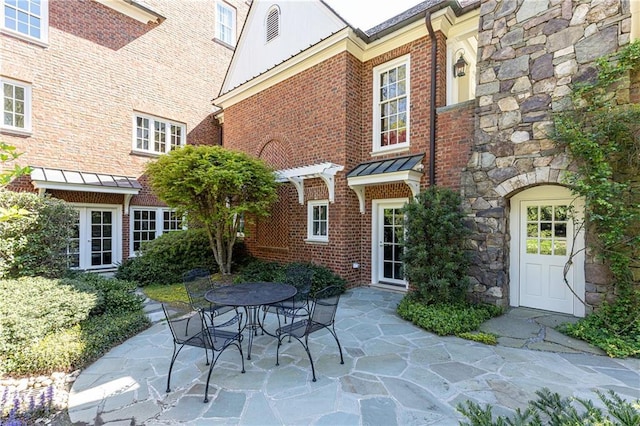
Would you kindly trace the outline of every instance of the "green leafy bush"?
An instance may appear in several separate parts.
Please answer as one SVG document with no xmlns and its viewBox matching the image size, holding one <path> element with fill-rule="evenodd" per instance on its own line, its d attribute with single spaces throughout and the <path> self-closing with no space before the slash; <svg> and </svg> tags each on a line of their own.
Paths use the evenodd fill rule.
<svg viewBox="0 0 640 426">
<path fill-rule="evenodd" d="M 489 305 L 475 305 L 464 303 L 442 303 L 425 305 L 416 295 L 408 294 L 402 299 L 397 308 L 397 312 L 403 319 L 407 320 L 428 331 L 441 335 L 457 335 L 476 330 L 482 323 L 491 318 L 503 314 L 502 309 L 498 307 Z"/>
<path fill-rule="evenodd" d="M 609 356 L 622 358 L 629 357 L 640 358 L 640 289 L 634 292 L 620 297 L 612 304 L 606 303 L 598 310 L 574 324 L 564 324 L 558 329 L 563 333 L 586 341 L 604 350 Z"/>
<path fill-rule="evenodd" d="M 94 360 L 111 347 L 148 326 L 148 320 L 142 309 L 142 299 L 132 292 L 134 284 L 91 274 L 75 274 L 64 279 L 50 279 L 39 277 L 27 277 L 11 280 L 0 280 L 0 374 L 24 375 L 45 374 L 54 371 L 66 371 L 83 366 Z"/>
<path fill-rule="evenodd" d="M 49 197 L 41 197 L 31 193 L 22 193 L 0 190 L 0 207 L 5 209 L 16 208 L 25 213 L 4 221 L 0 221 L 0 278 L 5 277 L 31 276 L 60 277 L 67 271 L 66 248 L 76 223 L 77 212 L 64 201 Z"/>
<path fill-rule="evenodd" d="M 167 233 L 153 240 L 144 243 L 138 256 L 128 259 L 120 265 L 116 273 L 116 278 L 135 282 L 141 286 L 152 284 L 169 284 L 182 282 L 182 274 L 194 268 L 199 267 L 207 268 L 213 272 L 217 271 L 216 263 L 210 248 L 208 238 L 205 231 L 201 229 L 189 229 L 187 230 Z"/>
<path fill-rule="evenodd" d="M 547 387 L 535 392 L 539 398 L 529 402 L 528 407 L 523 411 L 517 408 L 515 415 L 511 418 L 502 415 L 494 418 L 490 404 L 483 408 L 473 402 L 469 401 L 457 405 L 457 410 L 471 421 L 461 425 L 476 426 L 505 426 L 509 425 L 536 426 L 548 425 L 553 426 L 580 425 L 613 425 L 636 426 L 640 424 L 640 399 L 632 402 L 625 401 L 612 390 L 608 391 L 608 396 L 597 389 L 596 393 L 606 408 L 605 410 L 595 406 L 592 401 L 580 398 L 563 398 L 557 393 L 552 393 Z"/>
<path fill-rule="evenodd" d="M 311 292 L 312 294 L 320 290 L 330 286 L 335 286 L 339 288 L 341 293 L 346 289 L 346 280 L 336 274 L 328 268 L 317 264 L 302 262 L 297 262 L 286 264 L 280 264 L 276 262 L 271 262 L 255 260 L 243 266 L 233 282 L 281 282 L 285 280 L 287 268 L 291 267 L 302 266 L 313 270 L 313 274 Z"/>
<path fill-rule="evenodd" d="M 463 224 L 464 215 L 461 208 L 461 199 L 458 193 L 446 188 L 432 187 L 421 193 L 407 204 L 403 210 L 406 216 L 406 229 L 404 241 L 403 261 L 405 266 L 405 276 L 414 288 L 419 298 L 426 303 L 442 302 L 451 303 L 463 301 L 466 296 L 469 283 L 467 272 L 469 260 L 464 248 L 468 230 Z"/>
</svg>

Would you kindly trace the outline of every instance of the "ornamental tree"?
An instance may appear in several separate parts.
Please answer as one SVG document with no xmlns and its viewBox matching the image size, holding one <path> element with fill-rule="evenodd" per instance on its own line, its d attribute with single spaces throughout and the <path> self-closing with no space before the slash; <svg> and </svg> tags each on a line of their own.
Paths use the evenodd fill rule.
<svg viewBox="0 0 640 426">
<path fill-rule="evenodd" d="M 188 145 L 147 164 L 146 171 L 152 188 L 158 197 L 181 214 L 185 214 L 189 221 L 200 224 L 206 231 L 215 260 L 223 274 L 231 274 L 231 268 L 233 247 L 236 241 L 241 217 L 268 216 L 270 207 L 277 197 L 275 176 L 272 169 L 260 160 L 243 153 L 229 150 L 219 146 L 192 146 Z"/>
</svg>

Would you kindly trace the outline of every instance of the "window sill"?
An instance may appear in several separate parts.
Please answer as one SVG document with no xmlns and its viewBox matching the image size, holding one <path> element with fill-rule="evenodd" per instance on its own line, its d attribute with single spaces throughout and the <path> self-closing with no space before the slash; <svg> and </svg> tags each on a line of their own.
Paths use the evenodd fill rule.
<svg viewBox="0 0 640 426">
<path fill-rule="evenodd" d="M 219 44 L 231 50 L 235 50 L 235 46 L 228 43 L 216 37 L 216 38 L 213 39 L 214 42 Z"/>
<path fill-rule="evenodd" d="M 36 45 L 43 48 L 48 48 L 49 44 L 48 41 L 45 41 L 28 36 L 21 33 L 17 32 L 4 28 L 0 29 L 0 33 L 14 38 L 23 41 Z"/>
<path fill-rule="evenodd" d="M 410 148 L 409 144 L 404 146 L 395 148 L 385 149 L 382 150 L 380 149 L 369 152 L 372 157 L 398 153 L 408 152 Z"/>
<path fill-rule="evenodd" d="M 130 155 L 142 156 L 143 157 L 157 158 L 164 154 L 161 153 L 156 153 L 144 151 L 135 150 L 131 150 Z"/>
<path fill-rule="evenodd" d="M 0 127 L 0 133 L 5 134 L 16 135 L 14 136 L 31 137 L 33 134 L 33 132 L 29 130 L 24 130 L 13 128 Z"/>
<path fill-rule="evenodd" d="M 304 242 L 308 244 L 319 245 L 328 245 L 329 242 L 328 239 L 324 239 L 306 238 L 308 239 L 304 239 Z"/>
</svg>

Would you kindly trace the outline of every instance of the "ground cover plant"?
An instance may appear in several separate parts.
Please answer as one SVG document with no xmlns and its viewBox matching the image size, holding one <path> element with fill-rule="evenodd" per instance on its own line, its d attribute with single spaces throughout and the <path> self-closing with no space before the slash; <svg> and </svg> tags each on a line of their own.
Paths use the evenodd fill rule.
<svg viewBox="0 0 640 426">
<path fill-rule="evenodd" d="M 556 133 L 555 138 L 560 147 L 567 149 L 576 166 L 575 172 L 568 173 L 568 182 L 575 194 L 584 197 L 586 204 L 585 213 L 591 248 L 611 271 L 613 288 L 608 296 L 615 296 L 615 302 L 605 302 L 599 307 L 582 302 L 596 311 L 574 325 L 566 325 L 560 329 L 570 335 L 587 341 L 601 348 L 614 357 L 640 357 L 640 179 L 640 105 L 628 103 L 629 79 L 640 81 L 640 41 L 635 41 L 615 54 L 597 60 L 597 77 L 573 86 L 573 109 L 556 115 L 555 119 Z"/>
<path fill-rule="evenodd" d="M 523 411 L 518 408 L 513 416 L 493 416 L 490 404 L 482 407 L 478 404 L 470 401 L 458 405 L 457 408 L 470 422 L 460 422 L 461 425 L 474 426 L 568 426 L 597 425 L 610 426 L 614 425 L 629 426 L 636 426 L 640 424 L 640 400 L 626 401 L 611 390 L 606 394 L 596 389 L 596 393 L 604 406 L 604 409 L 594 405 L 593 401 L 580 398 L 562 398 L 558 393 L 552 392 L 546 387 L 536 392 L 538 399 L 529 401 L 528 407 Z"/>
<path fill-rule="evenodd" d="M 47 375 L 53 372 L 70 372 L 83 367 L 94 361 L 115 345 L 148 327 L 149 321 L 142 308 L 142 299 L 134 292 L 136 284 L 116 279 L 110 279 L 94 274 L 75 273 L 63 278 L 26 277 L 0 280 L 0 376 L 17 377 Z M 16 399 L 7 397 L 0 408 L 2 421 L 18 416 L 23 420 L 44 408 L 36 397 L 33 404 L 29 400 L 16 403 Z"/>
</svg>

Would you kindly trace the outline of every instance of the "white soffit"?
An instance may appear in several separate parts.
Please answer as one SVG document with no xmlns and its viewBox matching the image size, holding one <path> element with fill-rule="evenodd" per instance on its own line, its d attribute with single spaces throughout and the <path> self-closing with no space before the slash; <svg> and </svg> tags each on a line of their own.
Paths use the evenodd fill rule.
<svg viewBox="0 0 640 426">
<path fill-rule="evenodd" d="M 109 8 L 113 9 L 142 23 L 146 24 L 152 22 L 158 23 L 164 21 L 166 18 L 143 1 L 141 0 L 95 0 L 98 2 Z"/>
<path fill-rule="evenodd" d="M 327 186 L 330 202 L 334 202 L 335 194 L 334 196 L 335 177 L 336 173 L 343 170 L 344 166 L 328 162 L 311 165 L 275 171 L 277 182 L 290 182 L 297 188 L 299 203 L 304 205 L 304 179 L 321 178 Z"/>
</svg>

